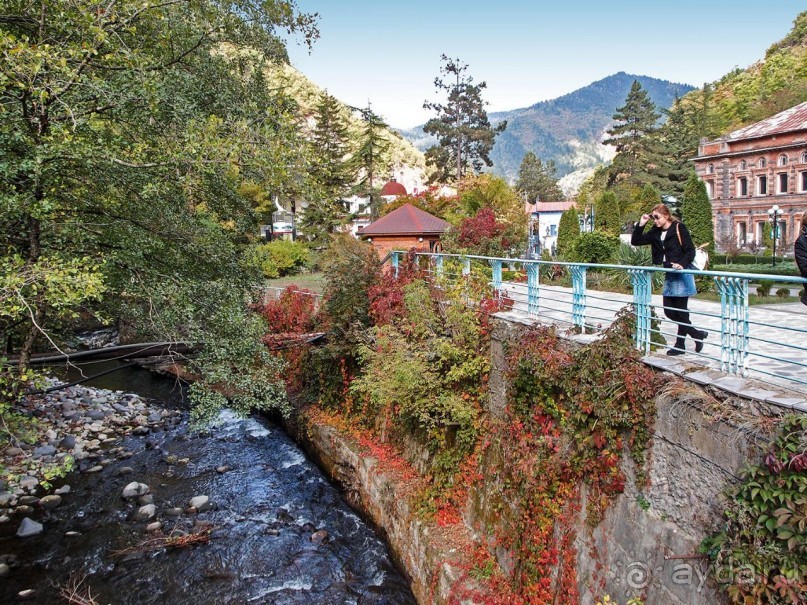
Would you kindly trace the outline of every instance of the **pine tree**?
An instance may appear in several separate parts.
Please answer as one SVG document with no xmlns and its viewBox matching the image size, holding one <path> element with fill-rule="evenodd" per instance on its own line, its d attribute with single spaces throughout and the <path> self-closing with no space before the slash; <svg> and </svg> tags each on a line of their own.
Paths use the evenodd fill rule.
<svg viewBox="0 0 807 605">
<path fill-rule="evenodd" d="M 690 159 L 697 154 L 699 140 L 701 136 L 697 126 L 704 121 L 698 114 L 700 110 L 694 103 L 683 104 L 680 98 L 676 98 L 671 109 L 662 111 L 668 116 L 664 125 L 658 130 L 659 162 L 657 167 L 654 171 L 654 181 L 659 190 L 667 195 L 671 195 L 679 199 L 683 197 L 684 188 L 693 171 L 693 167 Z"/>
<path fill-rule="evenodd" d="M 348 194 L 354 178 L 353 166 L 350 155 L 350 138 L 347 118 L 344 113 L 344 109 L 336 98 L 324 91 L 320 97 L 314 111 L 315 126 L 312 136 L 312 145 L 315 151 L 315 158 L 311 170 L 311 174 L 319 189 L 318 197 L 310 201 L 301 221 L 301 228 L 309 238 L 316 241 L 324 241 L 341 221 L 345 210 L 340 200 Z"/>
<path fill-rule="evenodd" d="M 491 126 L 484 108 L 485 104 L 480 94 L 486 87 L 486 83 L 473 84 L 473 79 L 465 74 L 468 66 L 457 59 L 450 59 L 444 54 L 440 58 L 446 64 L 439 70 L 443 76 L 454 78 L 454 82 L 447 83 L 438 77 L 434 82 L 437 89 L 447 94 L 447 104 L 425 101 L 423 108 L 436 111 L 437 117 L 429 120 L 424 127 L 424 133 L 437 136 L 438 144 L 426 150 L 426 162 L 437 169 L 428 181 L 432 182 L 460 182 L 470 169 L 478 175 L 484 166 L 493 166 L 489 156 L 496 136 L 505 130 L 507 122 L 503 121 L 495 127 Z"/>
<path fill-rule="evenodd" d="M 692 239 L 696 246 L 708 244 L 707 250 L 714 252 L 714 226 L 711 202 L 708 197 L 705 185 L 694 173 L 688 180 L 684 190 L 683 200 L 681 208 L 682 220 L 691 234 Z"/>
<path fill-rule="evenodd" d="M 372 216 L 377 217 L 379 200 L 378 189 L 375 184 L 375 180 L 380 171 L 386 170 L 389 166 L 387 155 L 390 145 L 390 141 L 381 134 L 390 127 L 374 112 L 369 107 L 365 110 L 360 110 L 364 122 L 364 126 L 358 148 L 352 158 L 355 172 L 359 174 L 359 178 L 354 190 L 358 195 L 365 195 L 369 197 L 369 209 Z"/>
<path fill-rule="evenodd" d="M 566 257 L 574 247 L 576 241 L 580 235 L 580 226 L 578 214 L 574 206 L 562 213 L 559 223 L 557 241 L 558 255 Z"/>
<path fill-rule="evenodd" d="M 563 199 L 563 193 L 558 184 L 556 176 L 556 167 L 554 161 L 549 161 L 545 164 L 530 150 L 525 155 L 521 163 L 515 188 L 524 195 L 527 201 L 531 203 L 538 201 L 559 201 Z"/>
<path fill-rule="evenodd" d="M 619 235 L 621 228 L 620 214 L 618 201 L 616 195 L 613 191 L 606 191 L 600 195 L 595 204 L 595 227 L 599 230 L 616 235 Z"/>
<path fill-rule="evenodd" d="M 631 184 L 642 185 L 651 179 L 651 170 L 657 161 L 657 152 L 654 134 L 657 129 L 656 123 L 660 116 L 656 111 L 656 107 L 638 81 L 634 81 L 625 101 L 625 106 L 618 108 L 613 117 L 616 123 L 606 132 L 611 136 L 602 143 L 615 146 L 616 153 L 609 172 L 609 184 L 625 181 Z"/>
</svg>

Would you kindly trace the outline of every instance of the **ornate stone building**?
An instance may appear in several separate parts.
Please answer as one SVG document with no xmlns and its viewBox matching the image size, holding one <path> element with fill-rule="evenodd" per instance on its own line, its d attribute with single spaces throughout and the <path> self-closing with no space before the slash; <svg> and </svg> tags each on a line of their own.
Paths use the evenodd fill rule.
<svg viewBox="0 0 807 605">
<path fill-rule="evenodd" d="M 807 101 L 764 120 L 732 132 L 714 141 L 702 141 L 694 162 L 698 176 L 705 183 L 712 205 L 715 222 L 715 236 L 718 247 L 724 249 L 732 242 L 741 247 L 752 248 L 761 244 L 764 225 L 773 222 L 769 210 L 776 205 L 781 211 L 778 221 L 776 254 L 791 254 L 798 224 L 807 207 Z"/>
</svg>

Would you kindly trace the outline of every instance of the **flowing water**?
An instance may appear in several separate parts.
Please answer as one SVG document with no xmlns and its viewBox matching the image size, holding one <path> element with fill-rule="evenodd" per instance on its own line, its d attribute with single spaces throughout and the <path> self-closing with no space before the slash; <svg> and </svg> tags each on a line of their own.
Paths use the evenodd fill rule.
<svg viewBox="0 0 807 605">
<path fill-rule="evenodd" d="M 416 603 L 407 582 L 393 564 L 383 541 L 346 503 L 340 493 L 281 429 L 263 418 L 239 419 L 225 412 L 218 427 L 200 435 L 188 431 L 186 425 L 158 434 L 127 439 L 124 446 L 135 454 L 130 459 L 115 461 L 98 474 L 71 475 L 63 480 L 73 488 L 59 507 L 50 511 L 37 510 L 30 516 L 44 525 L 44 533 L 30 538 L 16 538 L 19 516 L 0 526 L 0 560 L 11 562 L 11 573 L 0 581 L 0 603 L 68 603 L 58 593 L 71 579 L 83 579 L 98 604 L 176 605 L 293 603 L 324 604 Z M 120 556 L 115 552 L 134 547 L 150 537 L 144 523 L 131 520 L 137 505 L 121 499 L 122 488 L 132 481 L 148 484 L 166 533 L 172 530 L 194 531 L 194 523 L 210 523 L 210 542 L 178 549 L 162 548 Z M 106 376 L 89 385 L 134 392 L 146 397 L 177 398 L 176 384 L 139 369 L 129 369 Z M 189 500 L 196 495 L 207 495 L 216 506 L 211 511 L 168 517 L 165 513 L 172 507 L 187 508 Z M 327 539 L 320 543 L 310 538 L 318 529 L 327 531 Z M 22 601 L 17 594 L 24 589 L 35 589 L 32 596 Z"/>
</svg>

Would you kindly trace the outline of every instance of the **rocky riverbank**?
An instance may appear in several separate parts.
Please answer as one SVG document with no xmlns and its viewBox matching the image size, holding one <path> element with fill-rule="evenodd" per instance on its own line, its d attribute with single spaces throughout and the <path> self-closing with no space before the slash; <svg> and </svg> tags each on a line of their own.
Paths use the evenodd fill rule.
<svg viewBox="0 0 807 605">
<path fill-rule="evenodd" d="M 0 467 L 4 470 L 0 484 L 0 523 L 8 523 L 14 518 L 24 517 L 38 508 L 55 508 L 70 492 L 70 485 L 66 483 L 53 489 L 54 478 L 59 476 L 59 469 L 74 470 L 83 473 L 96 473 L 115 460 L 130 458 L 133 454 L 120 445 L 122 438 L 129 435 L 139 435 L 147 438 L 150 433 L 175 426 L 182 418 L 181 411 L 155 407 L 134 394 L 77 386 L 70 386 L 63 389 L 40 395 L 29 395 L 19 410 L 22 416 L 36 421 L 28 439 L 12 441 L 0 453 Z M 34 530 L 30 523 L 23 523 L 19 529 L 25 535 Z M 61 383 L 52 378 L 47 385 L 47 389 Z"/>
</svg>

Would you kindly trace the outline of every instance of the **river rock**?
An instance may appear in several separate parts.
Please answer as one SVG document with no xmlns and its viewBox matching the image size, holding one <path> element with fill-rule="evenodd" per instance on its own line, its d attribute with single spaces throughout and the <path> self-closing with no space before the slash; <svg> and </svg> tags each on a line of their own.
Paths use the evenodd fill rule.
<svg viewBox="0 0 807 605">
<path fill-rule="evenodd" d="M 71 487 L 69 484 L 65 484 L 59 488 L 54 491 L 54 494 L 59 495 L 65 495 L 71 492 Z"/>
<path fill-rule="evenodd" d="M 43 532 L 43 525 L 25 516 L 21 523 L 16 534 L 19 537 L 23 538 L 37 535 Z"/>
<path fill-rule="evenodd" d="M 39 505 L 43 508 L 47 510 L 53 509 L 57 507 L 62 503 L 62 499 L 60 495 L 52 494 L 54 495 L 47 495 L 39 500 Z"/>
<path fill-rule="evenodd" d="M 311 542 L 318 544 L 322 544 L 328 541 L 329 537 L 329 533 L 325 529 L 319 530 L 313 533 L 310 537 Z"/>
<path fill-rule="evenodd" d="M 29 476 L 24 476 L 19 482 L 18 484 L 21 489 L 29 491 L 33 491 L 39 484 L 39 480 L 33 477 Z"/>
<path fill-rule="evenodd" d="M 33 513 L 34 509 L 32 506 L 28 505 L 20 505 L 16 507 L 15 512 L 17 514 L 29 514 Z"/>
<path fill-rule="evenodd" d="M 72 435 L 68 435 L 61 439 L 58 445 L 60 449 L 65 450 L 71 450 L 75 447 L 76 443 L 76 438 Z"/>
<path fill-rule="evenodd" d="M 124 489 L 122 493 L 122 498 L 126 500 L 133 499 L 146 494 L 149 490 L 149 486 L 145 484 L 136 482 L 130 482 Z"/>
<path fill-rule="evenodd" d="M 149 493 L 139 497 L 137 499 L 138 504 L 142 505 L 153 504 L 154 502 L 154 495 Z"/>
<path fill-rule="evenodd" d="M 28 495 L 18 498 L 18 504 L 23 505 L 33 505 L 39 503 L 39 498 L 35 496 Z"/>
<path fill-rule="evenodd" d="M 206 495 L 201 495 L 191 498 L 188 506 L 196 509 L 199 510 L 208 505 L 209 501 L 209 497 Z"/>
<path fill-rule="evenodd" d="M 153 522 L 148 524 L 146 527 L 146 531 L 150 532 L 154 532 L 160 530 L 162 527 L 162 523 L 157 521 L 158 522 Z"/>
<path fill-rule="evenodd" d="M 0 577 L 5 577 L 9 575 L 11 570 L 9 565 L 6 563 L 0 563 Z"/>
<path fill-rule="evenodd" d="M 146 435 L 150 433 L 150 428 L 146 426 L 137 426 L 136 428 L 132 430 L 132 434 L 135 435 L 139 436 Z"/>
<path fill-rule="evenodd" d="M 141 506 L 134 515 L 133 518 L 134 521 L 143 521 L 151 519 L 156 515 L 156 506 L 153 504 L 146 504 L 148 505 Z"/>
<path fill-rule="evenodd" d="M 5 491 L 0 493 L 0 507 L 5 507 L 9 506 L 15 497 L 12 493 Z"/>
<path fill-rule="evenodd" d="M 48 445 L 41 446 L 34 449 L 33 456 L 36 457 L 40 457 L 51 456 L 55 454 L 57 450 L 54 446 L 48 444 Z"/>
<path fill-rule="evenodd" d="M 134 471 L 133 467 L 125 466 L 124 467 L 120 467 L 117 472 L 117 476 L 122 476 L 130 474 L 132 474 Z"/>
<path fill-rule="evenodd" d="M 172 517 L 178 517 L 182 515 L 183 511 L 184 510 L 178 507 L 173 507 L 168 509 L 163 513 L 167 516 Z"/>
<path fill-rule="evenodd" d="M 33 589 L 26 589 L 18 592 L 18 597 L 21 599 L 25 599 L 32 598 L 35 594 L 35 590 Z"/>
</svg>

